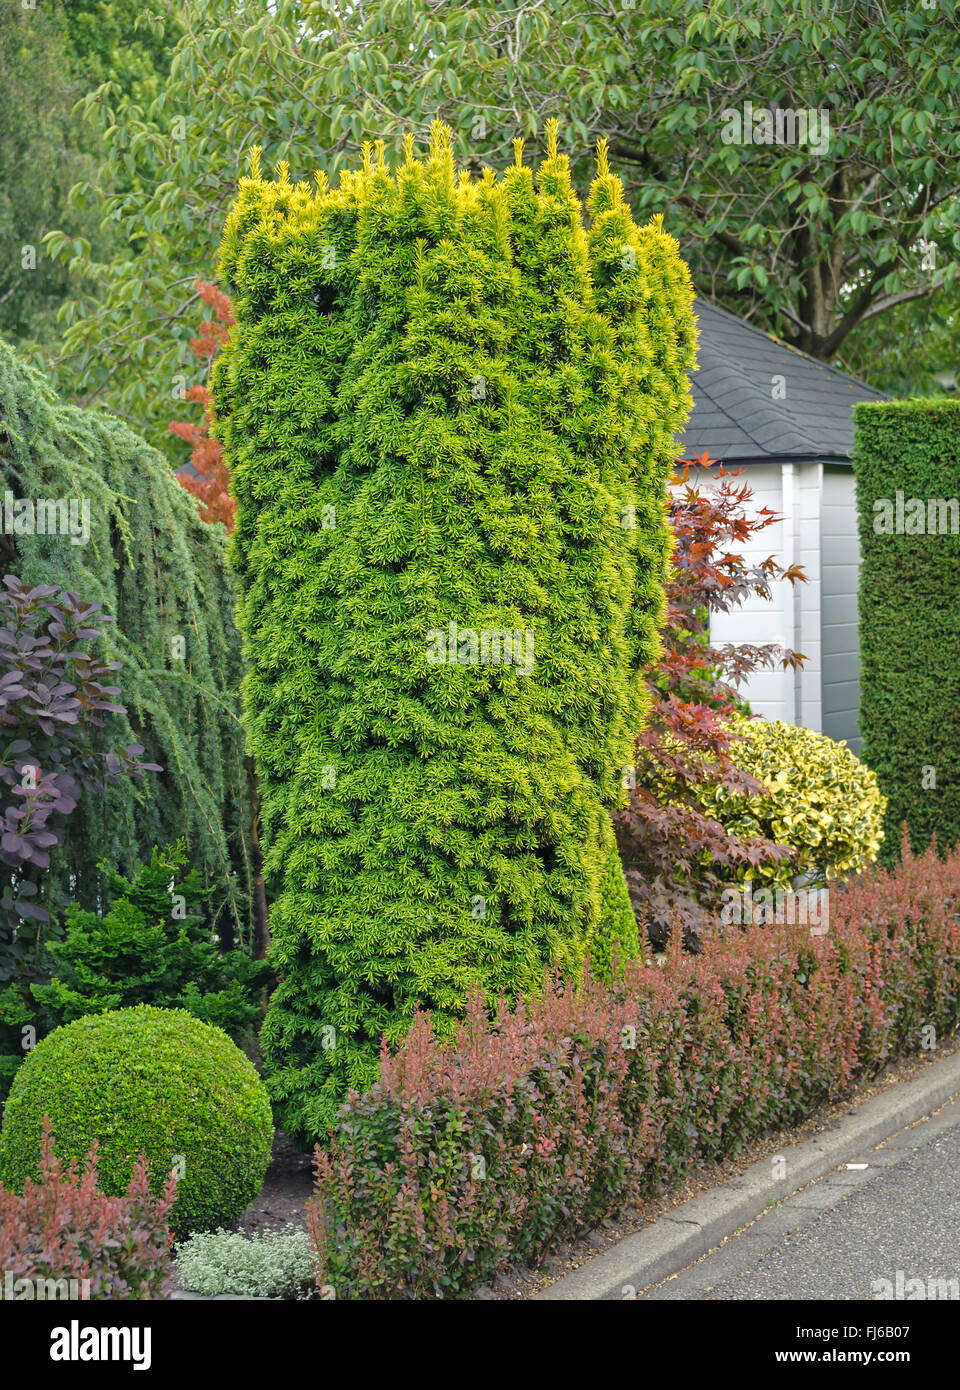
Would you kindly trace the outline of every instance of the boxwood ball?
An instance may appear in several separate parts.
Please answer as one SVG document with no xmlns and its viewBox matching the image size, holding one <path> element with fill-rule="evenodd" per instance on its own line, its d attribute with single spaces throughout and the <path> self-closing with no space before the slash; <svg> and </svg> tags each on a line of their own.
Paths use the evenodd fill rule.
<svg viewBox="0 0 960 1390">
<path fill-rule="evenodd" d="M 170 1223 L 179 1236 L 233 1223 L 260 1190 L 271 1155 L 273 1124 L 268 1096 L 252 1064 L 224 1032 L 181 1011 L 142 1006 L 84 1017 L 54 1031 L 40 1042 L 19 1068 L 4 1110 L 0 1153 L 3 1181 L 15 1191 L 38 1173 L 44 1115 L 50 1117 L 56 1154 L 62 1161 L 84 1160 L 95 1140 L 98 1145 L 99 1186 L 110 1195 L 123 1195 L 139 1152 L 146 1151 L 156 1191 L 160 1192 L 172 1168 L 182 1173 Z"/>
</svg>

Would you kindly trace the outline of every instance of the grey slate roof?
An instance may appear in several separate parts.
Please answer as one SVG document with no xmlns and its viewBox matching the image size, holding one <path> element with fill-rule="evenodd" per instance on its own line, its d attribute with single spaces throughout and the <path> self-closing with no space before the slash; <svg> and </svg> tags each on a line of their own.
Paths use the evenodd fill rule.
<svg viewBox="0 0 960 1390">
<path fill-rule="evenodd" d="M 698 371 L 691 376 L 694 410 L 679 440 L 681 456 L 689 457 L 707 450 L 711 458 L 723 461 L 848 461 L 854 448 L 853 405 L 859 401 L 885 399 L 884 394 L 832 367 L 789 346 L 725 310 L 699 298 L 694 302 L 699 324 Z M 773 399 L 773 376 L 784 376 L 784 399 Z"/>
</svg>

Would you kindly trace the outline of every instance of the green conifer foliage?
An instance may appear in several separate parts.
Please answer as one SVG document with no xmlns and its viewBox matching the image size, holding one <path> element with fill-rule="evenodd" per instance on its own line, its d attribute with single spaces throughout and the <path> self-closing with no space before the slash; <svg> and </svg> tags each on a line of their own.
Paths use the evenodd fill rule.
<svg viewBox="0 0 960 1390">
<path fill-rule="evenodd" d="M 538 989 L 547 966 L 573 973 L 587 954 L 635 953 L 638 939 L 609 820 L 645 709 L 638 671 L 655 657 L 669 538 L 663 503 L 673 435 L 687 417 L 695 341 L 691 283 L 675 242 L 658 225 L 636 228 L 601 148 L 588 233 L 553 126 L 537 176 L 518 159 L 500 179 L 455 171 L 445 128 L 436 123 L 427 159 L 386 168 L 381 145 L 332 189 L 320 174 L 315 186 L 261 178 L 256 157 L 226 224 L 220 260 L 238 320 L 213 378 L 219 423 L 238 506 L 232 553 L 241 584 L 239 621 L 249 665 L 244 705 L 261 784 L 274 958 L 279 978 L 262 1036 L 274 1100 L 289 1132 L 304 1141 L 324 1134 L 345 1087 L 373 1079 L 381 1037 L 396 1043 L 420 1006 L 449 1021 L 478 984 L 492 996 Z"/>
<path fill-rule="evenodd" d="M 137 783 L 125 778 L 102 795 L 84 792 L 52 857 L 50 884 L 85 909 L 98 910 L 102 903 L 101 858 L 129 873 L 154 845 L 185 838 L 191 863 L 214 888 L 216 906 L 228 912 L 222 921 L 246 934 L 251 884 L 247 783 L 240 711 L 240 655 L 234 615 L 235 587 L 225 553 L 226 531 L 201 522 L 195 501 L 177 482 L 164 458 L 117 418 L 98 410 L 84 410 L 60 403 L 41 374 L 0 341 L 0 557 L 4 569 L 32 584 L 53 583 L 103 605 L 115 620 L 103 633 L 107 658 L 123 663 L 116 679 L 128 714 L 113 721 L 110 736 L 117 744 L 142 743 L 146 759 L 164 767 Z M 84 501 L 88 506 L 88 537 L 17 530 L 21 499 L 57 499 L 71 503 L 81 533 Z"/>
</svg>

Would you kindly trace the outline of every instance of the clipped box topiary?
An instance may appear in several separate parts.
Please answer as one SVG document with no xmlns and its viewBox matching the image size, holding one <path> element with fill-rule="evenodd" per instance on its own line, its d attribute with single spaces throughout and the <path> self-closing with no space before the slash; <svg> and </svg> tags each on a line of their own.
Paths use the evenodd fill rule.
<svg viewBox="0 0 960 1390">
<path fill-rule="evenodd" d="M 251 1063 L 225 1033 L 181 1011 L 141 1006 L 88 1016 L 55 1030 L 39 1043 L 19 1069 L 4 1110 L 0 1170 L 4 1183 L 16 1191 L 39 1170 L 44 1115 L 50 1116 L 57 1157 L 82 1160 L 97 1141 L 99 1186 L 110 1195 L 125 1193 L 138 1154 L 145 1150 L 157 1192 L 174 1168 L 181 1179 L 169 1224 L 179 1236 L 232 1223 L 259 1192 L 271 1155 L 273 1124 L 267 1093 Z"/>
</svg>

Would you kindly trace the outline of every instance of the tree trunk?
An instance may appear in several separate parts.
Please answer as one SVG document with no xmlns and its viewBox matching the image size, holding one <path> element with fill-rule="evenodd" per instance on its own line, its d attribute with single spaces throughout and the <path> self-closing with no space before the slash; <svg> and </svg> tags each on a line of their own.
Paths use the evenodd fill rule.
<svg viewBox="0 0 960 1390">
<path fill-rule="evenodd" d="M 251 814 L 250 829 L 251 836 L 252 890 L 251 908 L 253 927 L 253 954 L 255 959 L 263 959 L 270 944 L 267 901 L 263 871 L 263 859 L 260 841 L 260 805 L 258 788 L 252 758 L 247 758 L 247 776 Z"/>
</svg>

